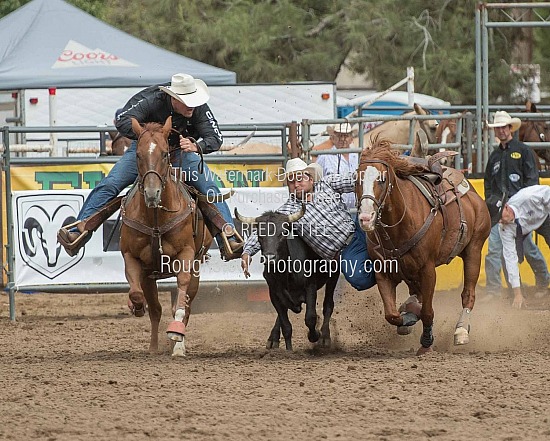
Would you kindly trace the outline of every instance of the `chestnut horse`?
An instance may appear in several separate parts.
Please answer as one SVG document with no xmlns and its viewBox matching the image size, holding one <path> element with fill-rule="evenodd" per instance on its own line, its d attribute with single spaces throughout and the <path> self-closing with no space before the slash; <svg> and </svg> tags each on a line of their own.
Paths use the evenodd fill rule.
<svg viewBox="0 0 550 441">
<path fill-rule="evenodd" d="M 125 152 L 130 146 L 132 140 L 124 136 L 118 131 L 109 131 L 108 134 L 110 139 L 107 144 L 108 152 L 110 148 L 110 154 L 114 156 L 122 156 Z"/>
<path fill-rule="evenodd" d="M 550 129 L 546 121 L 542 120 L 523 120 L 518 133 L 518 139 L 523 142 L 548 142 L 549 148 L 538 148 L 534 147 L 533 150 L 539 158 L 544 159 L 546 167 L 547 169 L 550 165 Z M 526 113 L 538 113 L 536 105 L 528 101 L 526 104 Z M 541 168 L 539 163 L 539 169 Z"/>
<path fill-rule="evenodd" d="M 390 141 L 377 139 L 372 148 L 363 151 L 360 162 L 356 188 L 360 226 L 366 233 L 370 258 L 396 262 L 397 265 L 382 265 L 385 272 L 376 272 L 376 280 L 383 301 L 386 321 L 398 327 L 399 334 L 410 333 L 411 327 L 421 318 L 423 325 L 423 331 L 420 341 L 419 355 L 432 350 L 433 338 L 432 330 L 434 314 L 432 303 L 436 280 L 436 266 L 448 263 L 457 255 L 462 258 L 464 265 L 464 287 L 461 295 L 463 309 L 455 329 L 454 344 L 465 344 L 469 342 L 469 317 L 475 301 L 475 288 L 480 270 L 482 246 L 489 235 L 491 225 L 489 213 L 485 203 L 459 172 L 453 170 L 456 187 L 449 183 L 450 177 L 443 179 L 444 193 L 428 182 L 425 190 L 434 196 L 431 202 L 408 177 L 423 174 L 424 166 L 399 156 L 392 150 Z M 408 285 L 410 297 L 398 310 L 396 306 L 396 287 L 403 280 Z"/>
<path fill-rule="evenodd" d="M 177 279 L 177 296 L 172 296 L 172 314 L 174 319 L 167 328 L 168 338 L 174 342 L 172 356 L 185 356 L 185 328 L 188 323 L 191 304 L 198 290 L 199 280 L 198 266 L 210 245 L 212 238 L 202 219 L 195 215 L 196 205 L 181 183 L 176 181 L 171 170 L 168 137 L 172 129 L 171 116 L 164 124 L 148 123 L 143 127 L 132 117 L 132 129 L 138 137 L 136 154 L 138 174 L 138 192 L 130 192 L 121 207 L 123 223 L 121 230 L 120 248 L 124 259 L 126 278 L 130 286 L 129 295 L 129 305 L 136 316 L 144 316 L 147 304 L 151 326 L 149 351 L 155 354 L 158 350 L 158 330 L 162 312 L 158 297 L 156 279 L 175 275 Z"/>
</svg>

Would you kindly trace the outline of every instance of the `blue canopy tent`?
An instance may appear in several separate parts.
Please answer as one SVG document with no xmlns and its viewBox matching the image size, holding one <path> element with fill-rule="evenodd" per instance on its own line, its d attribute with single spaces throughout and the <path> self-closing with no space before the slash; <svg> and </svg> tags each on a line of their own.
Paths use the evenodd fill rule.
<svg viewBox="0 0 550 441">
<path fill-rule="evenodd" d="M 0 24 L 0 90 L 54 88 L 131 87 L 147 86 L 170 81 L 173 73 L 184 72 L 203 80 L 210 85 L 235 84 L 237 74 L 168 51 L 143 41 L 115 28 L 61 0 L 34 0 L 1 19 Z"/>
</svg>

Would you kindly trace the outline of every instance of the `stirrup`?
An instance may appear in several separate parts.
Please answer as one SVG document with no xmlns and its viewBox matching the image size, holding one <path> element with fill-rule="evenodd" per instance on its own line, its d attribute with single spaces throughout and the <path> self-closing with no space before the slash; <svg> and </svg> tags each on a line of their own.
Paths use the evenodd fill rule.
<svg viewBox="0 0 550 441">
<path fill-rule="evenodd" d="M 227 261 L 239 258 L 241 257 L 244 245 L 244 240 L 236 230 L 234 227 L 229 234 L 224 231 L 220 233 L 223 243 L 223 247 L 220 248 L 220 252 L 222 259 Z M 231 236 L 235 236 L 238 240 L 232 242 L 238 245 L 234 251 L 231 247 L 230 242 L 227 238 Z"/>
<path fill-rule="evenodd" d="M 85 243 L 85 240 L 90 232 L 87 230 L 82 231 L 78 228 L 78 224 L 82 224 L 82 221 L 76 221 L 76 222 L 66 225 L 58 230 L 57 237 L 57 241 L 63 246 L 67 253 L 71 257 L 75 256 Z M 79 230 L 79 236 L 75 240 L 71 241 L 69 237 L 70 231 L 68 231 L 76 226 Z"/>
</svg>

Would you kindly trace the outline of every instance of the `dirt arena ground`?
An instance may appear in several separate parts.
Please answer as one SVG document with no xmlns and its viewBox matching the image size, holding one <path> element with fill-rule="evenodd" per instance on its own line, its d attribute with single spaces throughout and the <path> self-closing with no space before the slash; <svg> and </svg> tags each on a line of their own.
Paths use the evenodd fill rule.
<svg viewBox="0 0 550 441">
<path fill-rule="evenodd" d="M 294 352 L 263 349 L 275 316 L 268 307 L 256 308 L 258 312 L 201 312 L 192 316 L 187 337 L 188 356 L 184 359 L 172 359 L 163 335 L 163 353 L 148 355 L 149 319 L 131 317 L 126 307 L 126 294 L 50 294 L 16 295 L 17 323 L 9 322 L 8 295 L 0 294 L 0 440 L 135 440 L 158 439 L 217 440 L 420 440 L 535 440 L 550 439 L 550 304 L 532 305 L 530 310 L 514 311 L 505 303 L 475 305 L 470 345 L 454 348 L 451 338 L 460 309 L 459 292 L 436 293 L 435 353 L 416 358 L 421 326 L 408 336 L 400 336 L 384 321 L 377 289 L 362 293 L 341 289 L 332 328 L 335 348 L 329 352 L 316 350 L 307 342 L 303 314 L 294 315 Z M 169 293 L 163 293 L 163 329 L 168 320 Z M 407 296 L 400 291 L 400 301 Z"/>
</svg>

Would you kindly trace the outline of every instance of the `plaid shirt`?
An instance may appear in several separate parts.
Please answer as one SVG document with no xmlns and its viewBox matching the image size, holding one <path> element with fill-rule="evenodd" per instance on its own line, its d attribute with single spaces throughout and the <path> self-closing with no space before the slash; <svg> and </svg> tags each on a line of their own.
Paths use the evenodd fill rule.
<svg viewBox="0 0 550 441">
<path fill-rule="evenodd" d="M 356 230 L 351 216 L 342 200 L 341 194 L 354 191 L 355 181 L 353 174 L 344 175 L 330 174 L 314 184 L 313 198 L 311 202 L 305 202 L 306 207 L 305 214 L 297 221 L 292 224 L 293 233 L 303 238 L 306 243 L 321 257 L 327 259 L 333 259 L 340 250 L 344 248 L 348 239 Z M 288 215 L 300 211 L 302 207 L 302 201 L 297 199 L 294 194 L 290 194 L 288 200 L 275 211 L 279 213 Z M 243 252 L 252 256 L 261 250 L 256 231 L 246 239 Z"/>
</svg>

